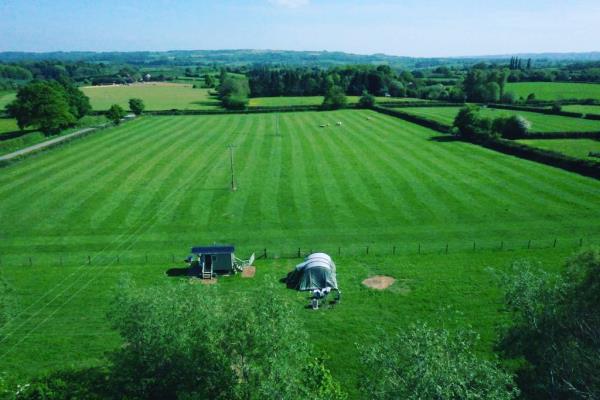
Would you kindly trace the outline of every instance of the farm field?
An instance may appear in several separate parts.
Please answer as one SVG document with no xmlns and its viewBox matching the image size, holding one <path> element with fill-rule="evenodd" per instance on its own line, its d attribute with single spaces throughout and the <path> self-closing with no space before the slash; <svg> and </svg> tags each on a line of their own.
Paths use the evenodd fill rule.
<svg viewBox="0 0 600 400">
<path fill-rule="evenodd" d="M 12 91 L 0 91 L 0 114 L 2 114 L 6 105 L 16 98 L 16 93 Z"/>
<path fill-rule="evenodd" d="M 107 122 L 106 116 L 86 116 L 79 120 L 76 126 L 65 130 L 56 135 L 48 137 L 39 131 L 28 129 L 23 135 L 8 139 L 0 140 L 0 155 L 7 154 L 39 143 L 55 137 L 65 135 L 87 127 L 100 125 Z M 0 119 L 0 139 L 2 139 L 2 133 L 17 131 L 18 127 L 14 119 Z"/>
<path fill-rule="evenodd" d="M 352 392 L 359 376 L 355 344 L 383 330 L 402 327 L 419 318 L 434 322 L 438 316 L 452 326 L 446 305 L 456 309 L 457 324 L 470 324 L 482 334 L 481 352 L 490 352 L 495 326 L 503 320 L 498 293 L 484 269 L 488 266 L 504 269 L 514 259 L 531 258 L 554 270 L 583 238 L 585 244 L 600 242 L 599 181 L 492 151 L 468 143 L 436 141 L 437 132 L 365 109 L 344 111 L 238 115 L 143 117 L 3 168 L 0 177 L 0 255 L 4 276 L 14 285 L 26 311 L 6 329 L 10 334 L 0 365 L 26 376 L 53 368 L 90 366 L 103 362 L 105 352 L 121 344 L 105 322 L 105 314 L 113 288 L 123 272 L 131 274 L 140 285 L 158 285 L 176 281 L 163 274 L 196 243 L 235 243 L 241 257 L 268 248 L 269 260 L 258 260 L 258 275 L 252 280 L 224 277 L 215 289 L 227 294 L 247 288 L 253 297 L 262 286 L 272 283 L 295 301 L 318 350 L 325 351 L 335 376 Z M 306 295 L 287 290 L 277 282 L 298 260 L 270 259 L 297 253 L 297 249 L 330 251 L 336 259 L 344 301 L 337 309 L 314 313 L 304 309 Z M 396 288 L 380 293 L 361 288 L 360 280 L 380 272 L 399 278 Z M 230 192 L 229 145 L 234 144 L 237 192 Z M 320 128 L 325 121 L 333 126 Z"/>
<path fill-rule="evenodd" d="M 562 108 L 563 111 L 576 112 L 587 114 L 595 114 L 600 115 L 600 105 L 563 105 Z"/>
<path fill-rule="evenodd" d="M 268 107 L 291 106 L 321 105 L 325 96 L 300 96 L 296 97 L 292 96 L 286 96 L 284 97 L 266 97 L 250 98 L 249 107 Z M 403 102 L 426 101 L 426 100 L 415 98 L 400 98 L 380 97 L 376 97 L 376 102 Z M 347 100 L 349 104 L 356 104 L 359 102 L 360 96 L 347 96 Z"/>
<path fill-rule="evenodd" d="M 600 131 L 600 121 L 591 120 L 553 115 L 549 115 L 532 112 L 507 110 L 487 108 L 482 108 L 482 115 L 492 118 L 502 116 L 521 115 L 531 122 L 531 132 L 557 132 L 580 131 Z M 451 126 L 461 107 L 411 107 L 409 108 L 402 108 L 401 111 L 419 116 L 425 117 L 439 122 Z"/>
<path fill-rule="evenodd" d="M 129 109 L 128 102 L 130 98 L 140 98 L 144 101 L 147 110 L 192 109 L 214 109 L 221 108 L 218 100 L 209 96 L 209 89 L 194 89 L 191 84 L 163 83 L 141 83 L 141 84 L 105 86 L 92 86 L 82 87 L 81 89 L 90 99 L 93 110 L 106 110 L 113 104 L 118 104 L 124 108 Z"/>
<path fill-rule="evenodd" d="M 600 99 L 600 84 L 577 83 L 563 82 L 520 82 L 516 83 L 506 83 L 505 92 L 513 92 L 519 97 L 527 98 L 529 94 L 534 93 L 537 100 L 551 100 L 574 99 Z"/>
<path fill-rule="evenodd" d="M 546 150 L 550 150 L 565 154 L 573 157 L 600 162 L 600 157 L 593 157 L 589 156 L 590 152 L 600 153 L 600 141 L 589 139 L 548 139 L 550 140 L 541 139 L 539 140 L 518 140 L 518 142 L 525 144 L 529 146 L 536 147 Z"/>
<path fill-rule="evenodd" d="M 0 118 L 0 138 L 3 133 L 13 132 L 19 130 L 16 120 L 17 119 L 11 118 Z"/>
<path fill-rule="evenodd" d="M 501 297 L 497 285 L 487 267 L 501 271 L 509 267 L 513 260 L 526 258 L 550 271 L 558 271 L 572 250 L 550 249 L 469 252 L 445 255 L 438 254 L 403 256 L 335 257 L 338 268 L 338 281 L 343 292 L 343 302 L 335 308 L 316 312 L 303 308 L 308 303 L 307 294 L 290 290 L 278 282 L 300 260 L 257 260 L 257 274 L 254 279 L 242 279 L 238 276 L 221 278 L 215 288 L 198 286 L 198 290 L 215 290 L 224 296 L 248 296 L 260 302 L 266 292 L 274 291 L 283 294 L 296 306 L 317 352 L 326 355 L 328 367 L 353 398 L 361 398 L 357 391 L 360 373 L 356 343 L 368 342 L 373 336 L 403 328 L 417 321 L 453 329 L 469 325 L 482 335 L 477 351 L 487 356 L 491 353 L 497 327 L 508 319 L 501 309 Z M 7 267 L 3 270 L 17 289 L 24 314 L 5 330 L 11 335 L 2 347 L 0 365 L 26 376 L 35 376 L 48 370 L 67 367 L 80 368 L 95 366 L 106 362 L 106 352 L 120 346 L 120 338 L 108 325 L 106 315 L 120 278 L 130 275 L 138 287 L 165 285 L 186 282 L 186 278 L 166 277 L 165 270 L 173 265 L 152 263 L 148 265 L 60 266 Z M 399 280 L 387 290 L 382 292 L 368 289 L 361 285 L 363 278 L 384 273 Z"/>
</svg>

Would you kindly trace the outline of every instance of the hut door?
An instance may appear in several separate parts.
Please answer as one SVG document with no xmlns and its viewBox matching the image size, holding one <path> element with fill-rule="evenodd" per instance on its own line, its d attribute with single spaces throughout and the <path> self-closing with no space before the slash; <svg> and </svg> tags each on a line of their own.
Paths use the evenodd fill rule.
<svg viewBox="0 0 600 400">
<path fill-rule="evenodd" d="M 212 268 L 212 256 L 208 255 L 205 255 L 204 260 L 205 258 L 205 270 L 206 268 L 208 270 Z"/>
</svg>

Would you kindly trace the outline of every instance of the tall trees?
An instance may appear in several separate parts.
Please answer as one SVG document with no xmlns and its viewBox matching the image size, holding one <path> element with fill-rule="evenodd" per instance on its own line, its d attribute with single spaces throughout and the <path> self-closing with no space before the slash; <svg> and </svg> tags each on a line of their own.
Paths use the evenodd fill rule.
<svg viewBox="0 0 600 400">
<path fill-rule="evenodd" d="M 20 129 L 24 129 L 29 126 L 36 127 L 46 134 L 52 134 L 72 125 L 76 122 L 77 117 L 73 114 L 74 108 L 70 107 L 68 95 L 62 86 L 56 82 L 44 81 L 37 81 L 29 84 L 22 88 L 18 91 L 16 100 L 6 106 L 7 113 L 16 119 Z"/>
<path fill-rule="evenodd" d="M 47 134 L 52 134 L 72 125 L 91 110 L 89 99 L 76 87 L 67 80 L 59 81 L 34 81 L 23 87 L 18 91 L 16 100 L 6 106 L 8 114 L 17 119 L 18 126 L 22 129 L 31 126 L 35 127 Z"/>
<path fill-rule="evenodd" d="M 534 399 L 600 399 L 600 335 L 600 260 L 600 251 L 596 248 L 579 253 L 568 261 L 564 270 L 560 275 L 549 274 L 522 263 L 515 264 L 512 273 L 503 276 L 506 306 L 513 313 L 514 323 L 504 334 L 500 346 L 507 357 L 524 359 L 526 363 L 519 373 L 520 386 L 528 397 Z"/>
<path fill-rule="evenodd" d="M 339 86 L 332 84 L 327 90 L 322 105 L 323 109 L 339 109 L 347 104 L 347 99 L 342 88 Z"/>
<path fill-rule="evenodd" d="M 504 89 L 508 75 L 507 71 L 503 70 L 492 70 L 490 71 L 473 67 L 467 74 L 462 85 L 468 101 L 475 102 L 495 102 L 499 101 L 504 92 Z"/>
</svg>

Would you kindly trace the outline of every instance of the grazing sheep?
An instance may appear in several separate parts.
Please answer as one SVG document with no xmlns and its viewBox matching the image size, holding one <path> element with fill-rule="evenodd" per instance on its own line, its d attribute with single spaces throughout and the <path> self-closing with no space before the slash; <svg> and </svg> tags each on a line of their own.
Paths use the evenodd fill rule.
<svg viewBox="0 0 600 400">
<path fill-rule="evenodd" d="M 340 122 L 339 120 L 336 124 L 337 126 L 341 126 L 342 124 L 341 120 Z"/>
</svg>

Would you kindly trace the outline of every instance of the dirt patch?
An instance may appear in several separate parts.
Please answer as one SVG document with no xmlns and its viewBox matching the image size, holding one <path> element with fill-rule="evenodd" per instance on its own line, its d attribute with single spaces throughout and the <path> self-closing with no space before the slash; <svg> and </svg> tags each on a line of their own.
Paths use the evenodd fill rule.
<svg viewBox="0 0 600 400">
<path fill-rule="evenodd" d="M 247 266 L 245 267 L 244 267 L 241 274 L 242 278 L 253 278 L 255 275 L 256 271 L 256 267 L 252 266 Z"/>
<path fill-rule="evenodd" d="M 190 277 L 189 283 L 192 284 L 197 284 L 212 285 L 217 283 L 217 279 L 213 278 L 209 279 L 191 278 Z"/>
<path fill-rule="evenodd" d="M 389 287 L 396 281 L 396 279 L 388 276 L 377 275 L 379 276 L 374 276 L 366 279 L 362 281 L 362 284 L 370 288 L 381 290 L 387 289 Z"/>
</svg>

